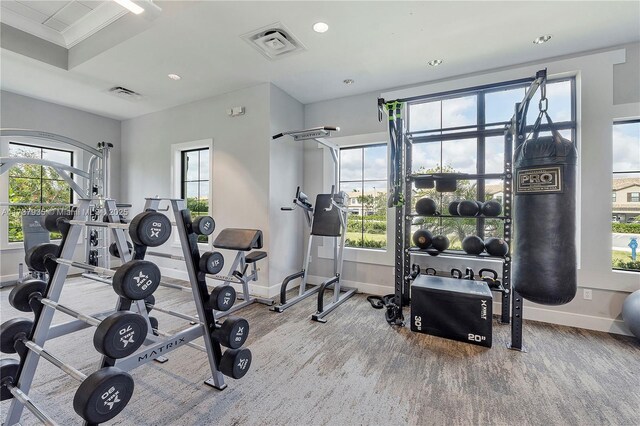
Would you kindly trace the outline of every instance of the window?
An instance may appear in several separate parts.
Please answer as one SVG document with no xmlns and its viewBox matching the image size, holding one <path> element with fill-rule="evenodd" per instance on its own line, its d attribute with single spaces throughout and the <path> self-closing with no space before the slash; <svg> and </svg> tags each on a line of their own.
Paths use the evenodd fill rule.
<svg viewBox="0 0 640 426">
<path fill-rule="evenodd" d="M 187 201 L 187 207 L 191 212 L 192 218 L 209 214 L 209 208 L 210 167 L 210 153 L 209 148 L 186 150 L 181 152 L 181 197 Z M 209 240 L 207 235 L 199 235 L 198 242 L 205 243 Z"/>
<path fill-rule="evenodd" d="M 387 242 L 387 144 L 376 144 L 349 148 L 340 149 L 340 190 L 345 192 L 350 196 L 349 209 L 349 215 L 345 247 L 382 249 L 386 248 Z"/>
<path fill-rule="evenodd" d="M 408 132 L 413 141 L 412 156 L 412 173 L 437 173 L 444 172 L 478 174 L 498 174 L 504 171 L 504 128 L 513 115 L 515 104 L 523 100 L 529 83 L 503 84 L 471 90 L 451 92 L 421 99 L 408 103 Z M 465 236 L 474 234 L 483 238 L 490 236 L 501 237 L 503 232 L 502 221 L 494 219 L 457 219 L 442 217 L 435 219 L 418 217 L 414 219 L 415 227 L 423 226 L 438 234 L 447 235 L 451 243 L 450 248 L 461 249 L 461 242 Z M 459 180 L 455 193 L 440 193 L 432 189 L 413 189 L 413 201 L 423 197 L 433 198 L 438 204 L 438 211 L 448 216 L 448 206 L 451 201 L 463 199 L 488 200 L 493 199 L 503 203 L 503 181 L 499 179 L 481 180 Z M 575 84 L 574 79 L 548 81 L 546 88 L 549 114 L 563 137 L 575 141 Z M 527 123 L 530 127 L 537 118 L 541 91 L 537 90 L 527 113 Z M 547 130 L 543 124 L 541 135 L 549 134 Z"/>
<path fill-rule="evenodd" d="M 69 184 L 51 167 L 28 164 L 18 164 L 9 169 L 9 193 L 8 202 L 13 203 L 30 203 L 69 204 L 73 202 L 73 193 Z M 71 166 L 73 165 L 73 152 L 68 151 L 18 143 L 9 142 L 9 157 L 22 157 L 36 159 L 43 159 Z M 34 206 L 9 206 L 8 233 L 8 242 L 23 242 L 22 221 L 22 215 L 27 214 Z M 59 233 L 51 233 L 51 238 L 56 239 L 61 237 Z"/>
<path fill-rule="evenodd" d="M 615 204 L 616 200 L 616 192 L 613 192 L 612 195 L 612 202 L 614 202 Z"/>
<path fill-rule="evenodd" d="M 640 190 L 640 120 L 615 122 L 613 126 L 613 188 L 614 194 L 620 193 L 620 197 L 614 197 L 612 203 L 612 265 L 613 269 L 640 271 L 640 258 L 632 259 L 632 247 L 640 242 Z"/>
</svg>

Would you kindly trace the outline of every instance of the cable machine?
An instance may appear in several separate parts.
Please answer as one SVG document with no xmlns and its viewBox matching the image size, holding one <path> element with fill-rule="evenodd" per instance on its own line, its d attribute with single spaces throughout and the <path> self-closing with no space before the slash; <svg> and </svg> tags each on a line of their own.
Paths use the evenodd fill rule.
<svg viewBox="0 0 640 426">
<path fill-rule="evenodd" d="M 522 101 L 515 104 L 514 114 L 508 122 L 491 124 L 504 124 L 504 169 L 502 173 L 488 175 L 481 169 L 476 175 L 452 173 L 414 174 L 412 170 L 412 144 L 421 141 L 426 136 L 406 131 L 403 117 L 406 104 L 426 99 L 427 95 L 388 101 L 378 98 L 379 121 L 387 114 L 389 121 L 390 151 L 389 199 L 388 205 L 395 208 L 395 237 L 394 294 L 392 300 L 388 300 L 386 317 L 389 324 L 404 326 L 403 307 L 408 305 L 410 298 L 410 287 L 415 274 L 411 267 L 411 256 L 423 254 L 419 249 L 411 248 L 411 227 L 413 222 L 412 207 L 412 188 L 414 182 L 424 179 L 447 181 L 459 179 L 478 180 L 483 197 L 484 179 L 503 179 L 503 211 L 504 240 L 510 244 L 512 236 L 513 170 L 513 150 L 525 141 L 527 128 L 526 119 L 529 104 L 539 87 L 543 86 L 547 79 L 546 69 L 537 72 L 534 78 L 506 82 L 504 85 L 530 83 Z M 511 341 L 509 348 L 523 351 L 522 335 L 523 298 L 513 290 L 511 283 L 511 254 L 510 250 L 502 259 L 502 314 L 501 323 L 506 324 L 511 323 Z M 456 257 L 473 257 L 461 252 L 446 252 Z M 468 89 L 469 91 L 487 88 L 483 86 Z M 483 226 L 481 217 L 478 221 L 478 229 Z M 455 133 L 456 138 L 461 137 L 461 133 Z M 454 130 L 465 131 L 464 127 Z"/>
<path fill-rule="evenodd" d="M 23 129 L 1 128 L 0 137 L 15 139 L 27 138 L 41 140 L 45 142 L 67 145 L 91 154 L 86 169 L 79 168 L 49 160 L 20 157 L 0 157 L 0 175 L 6 173 L 14 166 L 22 164 L 51 167 L 67 183 L 79 199 L 91 199 L 90 214 L 92 220 L 102 220 L 102 215 L 107 214 L 105 200 L 110 198 L 110 151 L 113 147 L 112 143 L 100 142 L 95 148 L 76 140 L 57 134 L 34 130 Z M 95 266 L 108 267 L 110 258 L 108 253 L 109 235 L 103 228 L 88 228 L 86 232 L 86 243 L 85 254 L 87 263 Z M 43 238 L 48 241 L 48 231 L 41 226 L 37 230 L 39 222 L 36 215 L 29 222 L 31 229 L 27 230 L 23 220 L 24 240 L 25 250 L 38 243 L 44 242 Z M 69 211 L 73 208 L 74 204 L 54 203 L 9 203 L 2 203 L 9 207 L 32 207 L 42 210 L 50 208 Z M 78 177 L 85 181 L 84 186 L 75 181 Z M 20 264 L 19 281 L 24 276 Z M 117 205 L 118 209 L 128 205 Z"/>
</svg>

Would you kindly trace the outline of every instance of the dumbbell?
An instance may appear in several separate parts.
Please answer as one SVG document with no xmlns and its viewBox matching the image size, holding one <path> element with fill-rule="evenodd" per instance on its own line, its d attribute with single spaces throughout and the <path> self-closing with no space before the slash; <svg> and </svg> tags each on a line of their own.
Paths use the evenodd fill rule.
<svg viewBox="0 0 640 426">
<path fill-rule="evenodd" d="M 205 273 L 215 275 L 222 271 L 224 264 L 224 257 L 221 252 L 213 251 L 206 252 L 201 255 L 198 263 L 199 271 Z M 170 259 L 174 260 L 185 261 L 183 256 L 166 253 L 151 251 L 147 251 L 145 255 L 148 255 Z M 117 247 L 115 251 L 117 254 Z M 119 257 L 119 255 L 115 257 Z"/>
<path fill-rule="evenodd" d="M 200 216 L 195 218 L 192 222 L 192 228 L 195 233 L 199 235 L 210 235 L 214 232 L 215 228 L 215 223 L 214 219 L 210 216 Z"/>
<path fill-rule="evenodd" d="M 229 316 L 222 324 L 215 323 L 216 328 L 211 334 L 211 338 L 227 348 L 236 349 L 240 348 L 247 341 L 249 330 L 249 325 L 248 321 L 242 318 Z M 197 317 L 170 310 L 156 305 L 146 304 L 148 311 L 154 310 L 169 315 L 189 321 L 196 324 L 201 324 L 201 320 Z"/>
<path fill-rule="evenodd" d="M 117 416 L 126 406 L 133 395 L 134 385 L 133 378 L 127 373 L 115 367 L 107 367 L 96 371 L 88 376 L 68 364 L 63 362 L 40 346 L 28 339 L 34 324 L 31 320 L 20 318 L 14 318 L 0 325 L 0 350 L 4 353 L 14 353 L 19 352 L 22 357 L 29 350 L 46 360 L 81 383 L 74 396 L 73 403 L 74 411 L 90 424 L 103 423 Z M 12 396 L 16 396 L 15 380 L 19 367 L 17 361 L 2 364 L 3 390 L 2 400 L 9 396 L 4 392 L 5 388 Z M 14 379 L 10 383 L 5 385 L 5 367 L 8 376 Z"/>
<path fill-rule="evenodd" d="M 234 288 L 230 285 L 219 285 L 214 288 L 211 293 L 208 300 L 204 302 L 206 308 L 224 312 L 229 310 L 234 304 L 236 300 L 236 292 Z"/>
<path fill-rule="evenodd" d="M 112 285 L 115 291 L 120 296 L 132 300 L 141 300 L 152 294 L 156 290 L 160 283 L 161 275 L 159 268 L 153 263 L 145 260 L 132 260 L 125 263 L 116 270 L 99 267 L 56 257 L 59 249 L 57 245 L 49 243 L 43 243 L 35 246 L 28 250 L 25 257 L 25 262 L 31 269 L 41 272 L 46 272 L 45 263 L 50 260 L 62 265 L 79 268 L 92 272 L 105 275 L 112 277 Z"/>
<path fill-rule="evenodd" d="M 128 311 L 116 311 L 103 320 L 99 320 L 95 318 L 76 311 L 47 298 L 43 297 L 47 287 L 44 281 L 34 279 L 27 280 L 13 288 L 9 295 L 9 303 L 18 310 L 24 312 L 34 311 L 39 308 L 39 304 L 48 306 L 58 311 L 66 314 L 97 328 L 93 338 L 93 343 L 96 350 L 109 358 L 118 359 L 126 357 L 134 353 L 143 343 L 148 330 L 146 320 L 139 314 Z"/>
<path fill-rule="evenodd" d="M 220 362 L 218 366 L 219 371 L 226 376 L 236 379 L 242 378 L 248 371 L 251 365 L 252 355 L 250 350 L 246 348 L 240 348 L 236 349 L 227 349 L 223 354 Z M 154 334 L 165 337 L 171 337 L 172 335 L 158 329 L 158 320 L 154 317 L 149 317 L 152 326 Z M 199 345 L 187 342 L 186 345 L 203 352 L 207 352 L 206 348 Z"/>
</svg>

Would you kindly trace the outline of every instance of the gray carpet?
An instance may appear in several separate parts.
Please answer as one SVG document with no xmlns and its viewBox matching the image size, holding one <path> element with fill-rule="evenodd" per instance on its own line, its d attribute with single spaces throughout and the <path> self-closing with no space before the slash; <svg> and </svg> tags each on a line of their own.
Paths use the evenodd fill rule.
<svg viewBox="0 0 640 426">
<path fill-rule="evenodd" d="M 132 403 L 110 424 L 133 425 L 296 425 L 435 424 L 640 425 L 640 343 L 631 338 L 533 322 L 525 322 L 524 337 L 528 353 L 513 352 L 504 348 L 509 339 L 509 326 L 495 326 L 493 350 L 419 334 L 387 326 L 382 311 L 372 309 L 362 294 L 350 300 L 329 316 L 327 325 L 308 320 L 316 301 L 306 300 L 281 314 L 272 313 L 263 305 L 253 305 L 240 312 L 252 324 L 248 345 L 253 353 L 253 364 L 250 372 L 241 380 L 228 379 L 229 388 L 220 392 L 201 383 L 210 376 L 205 355 L 186 346 L 169 354 L 170 361 L 164 364 L 150 363 L 133 371 L 136 387 Z M 81 424 L 71 404 L 77 383 L 43 360 L 39 366 L 31 394 L 61 425 Z M 106 286 L 74 279 L 67 286 L 60 301 L 88 312 L 104 311 L 115 304 L 114 293 Z M 87 372 L 91 372 L 99 359 L 91 344 L 91 329 L 48 342 L 45 347 Z M 195 312 L 189 293 L 160 288 L 156 293 L 157 304 L 191 313 Z M 2 321 L 17 316 L 29 316 L 12 309 L 7 301 L 9 290 L 0 291 Z M 183 323 L 179 319 L 156 313 L 163 330 L 176 331 Z M 25 411 L 23 425 L 38 424 L 32 415 Z M 4 420 L 8 404 L 6 400 L 0 406 Z M 56 314 L 56 323 L 68 320 L 63 314 Z"/>
</svg>

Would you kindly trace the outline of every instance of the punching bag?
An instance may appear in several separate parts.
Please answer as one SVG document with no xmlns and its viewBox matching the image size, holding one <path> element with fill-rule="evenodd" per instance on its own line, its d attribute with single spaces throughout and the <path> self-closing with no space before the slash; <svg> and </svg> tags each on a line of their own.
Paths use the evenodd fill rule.
<svg viewBox="0 0 640 426">
<path fill-rule="evenodd" d="M 576 191 L 577 151 L 574 144 L 560 135 L 545 111 L 540 114 L 533 128 L 532 137 L 517 147 L 514 154 L 515 184 L 514 207 L 514 222 L 513 287 L 523 298 L 543 305 L 561 305 L 570 302 L 576 294 L 577 288 L 576 227 Z M 538 137 L 539 128 L 544 113 L 552 131 L 552 136 Z"/>
</svg>

